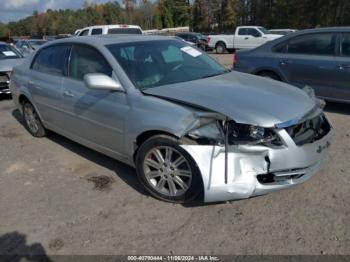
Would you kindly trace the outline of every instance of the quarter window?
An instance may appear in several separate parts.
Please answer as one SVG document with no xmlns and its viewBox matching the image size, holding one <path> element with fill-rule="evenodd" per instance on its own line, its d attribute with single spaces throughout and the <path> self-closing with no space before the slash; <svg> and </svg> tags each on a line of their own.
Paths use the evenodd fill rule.
<svg viewBox="0 0 350 262">
<path fill-rule="evenodd" d="M 73 78 L 78 80 L 82 80 L 86 74 L 93 73 L 101 73 L 112 77 L 112 69 L 108 63 L 102 55 L 95 49 L 91 47 L 82 45 L 75 45 L 72 50 L 70 64 L 69 69 L 69 76 Z"/>
<path fill-rule="evenodd" d="M 55 75 L 62 76 L 66 75 L 66 62 L 70 47 L 69 45 L 56 45 L 58 46 L 54 46 L 46 48 L 40 51 L 36 57 L 32 65 L 32 69 L 35 70 L 39 71 L 43 73 L 51 74 Z"/>
<path fill-rule="evenodd" d="M 297 54 L 320 55 L 334 55 L 335 49 L 335 38 L 333 34 L 310 34 L 292 39 L 288 44 L 288 53 Z"/>
<path fill-rule="evenodd" d="M 341 42 L 341 55 L 343 56 L 350 57 L 350 34 L 343 34 Z"/>
</svg>

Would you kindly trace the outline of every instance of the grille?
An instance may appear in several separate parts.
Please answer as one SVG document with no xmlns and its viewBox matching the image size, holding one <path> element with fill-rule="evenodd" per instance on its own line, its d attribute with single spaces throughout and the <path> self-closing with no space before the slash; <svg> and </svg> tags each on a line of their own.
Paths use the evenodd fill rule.
<svg viewBox="0 0 350 262">
<path fill-rule="evenodd" d="M 320 140 L 330 132 L 331 128 L 331 127 L 326 117 L 322 114 L 312 119 L 310 119 L 302 123 L 286 128 L 286 130 L 291 137 L 293 139 L 297 146 L 300 146 Z"/>
</svg>

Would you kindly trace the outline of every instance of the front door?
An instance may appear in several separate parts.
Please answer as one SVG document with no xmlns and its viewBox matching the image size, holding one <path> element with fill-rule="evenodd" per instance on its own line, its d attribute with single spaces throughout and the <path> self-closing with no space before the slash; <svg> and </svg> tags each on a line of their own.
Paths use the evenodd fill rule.
<svg viewBox="0 0 350 262">
<path fill-rule="evenodd" d="M 124 153 L 124 125 L 129 109 L 129 105 L 127 101 L 126 93 L 109 91 L 110 90 L 93 90 L 88 88 L 83 81 L 85 75 L 91 73 L 102 73 L 112 77 L 113 73 L 112 69 L 101 53 L 95 48 L 85 45 L 74 45 L 72 49 L 69 70 L 69 77 L 65 78 L 62 83 L 62 97 L 65 110 L 67 114 L 66 118 L 67 122 L 66 130 L 71 134 L 82 140 L 81 142 L 103 150 L 108 153 L 114 153 L 119 155 Z"/>
</svg>

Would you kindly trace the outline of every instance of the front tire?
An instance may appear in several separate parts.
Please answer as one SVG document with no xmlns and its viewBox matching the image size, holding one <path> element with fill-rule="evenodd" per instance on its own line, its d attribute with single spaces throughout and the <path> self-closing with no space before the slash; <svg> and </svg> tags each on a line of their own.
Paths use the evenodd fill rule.
<svg viewBox="0 0 350 262">
<path fill-rule="evenodd" d="M 46 136 L 46 131 L 33 105 L 28 101 L 24 101 L 22 106 L 23 112 L 23 121 L 26 128 L 29 132 L 29 133 L 35 137 L 42 137 Z"/>
<path fill-rule="evenodd" d="M 136 168 L 139 179 L 141 183 L 150 194 L 158 199 L 169 202 L 176 203 L 184 203 L 189 202 L 199 196 L 203 189 L 203 185 L 199 169 L 191 156 L 181 147 L 176 139 L 165 135 L 157 135 L 144 142 L 139 149 L 136 158 Z"/>
</svg>

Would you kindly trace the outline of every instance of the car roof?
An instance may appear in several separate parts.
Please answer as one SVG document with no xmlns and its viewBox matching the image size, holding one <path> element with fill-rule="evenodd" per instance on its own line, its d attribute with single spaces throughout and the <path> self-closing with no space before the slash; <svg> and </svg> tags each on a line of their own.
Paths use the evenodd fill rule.
<svg viewBox="0 0 350 262">
<path fill-rule="evenodd" d="M 5 42 L 4 42 L 0 41 L 0 45 L 9 45 Z"/>
<path fill-rule="evenodd" d="M 47 46 L 60 43 L 80 43 L 84 44 L 84 43 L 93 45 L 98 46 L 103 46 L 111 44 L 126 43 L 141 42 L 146 41 L 165 40 L 174 39 L 174 37 L 167 36 L 149 35 L 143 35 L 123 34 L 119 34 L 117 35 L 105 35 L 87 36 L 73 37 L 61 39 L 53 41 L 46 45 L 44 46 Z"/>
</svg>

